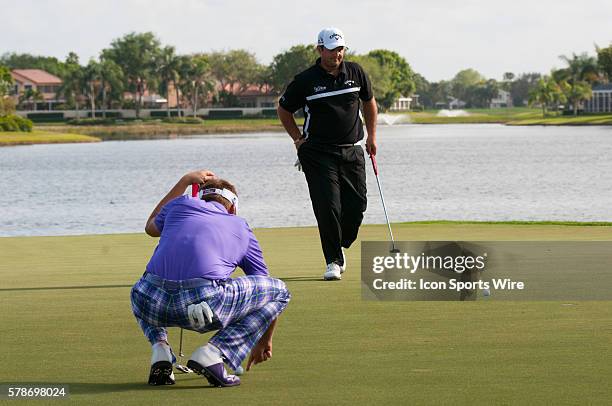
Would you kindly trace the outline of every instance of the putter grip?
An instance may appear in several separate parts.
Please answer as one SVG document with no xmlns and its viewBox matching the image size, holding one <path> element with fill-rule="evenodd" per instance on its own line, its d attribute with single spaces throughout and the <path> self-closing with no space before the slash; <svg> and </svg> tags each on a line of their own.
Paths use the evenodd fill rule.
<svg viewBox="0 0 612 406">
<path fill-rule="evenodd" d="M 195 183 L 194 182 L 191 186 L 192 190 L 191 193 L 192 197 L 197 197 L 198 195 L 199 189 L 199 185 Z"/>
<path fill-rule="evenodd" d="M 370 156 L 372 163 L 373 169 L 376 176 L 378 175 L 378 169 L 376 159 L 374 155 L 370 155 Z"/>
</svg>

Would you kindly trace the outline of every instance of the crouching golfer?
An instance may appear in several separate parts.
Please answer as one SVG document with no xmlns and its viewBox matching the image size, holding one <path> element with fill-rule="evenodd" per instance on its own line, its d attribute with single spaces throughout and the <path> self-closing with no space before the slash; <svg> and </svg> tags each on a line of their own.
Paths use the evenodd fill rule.
<svg viewBox="0 0 612 406">
<path fill-rule="evenodd" d="M 245 220 L 235 215 L 238 201 L 235 188 L 230 182 L 216 178 L 211 171 L 197 171 L 185 174 L 155 208 L 148 219 L 145 230 L 148 235 L 161 237 L 141 279 L 133 286 L 131 293 L 132 309 L 144 333 L 152 345 L 152 354 L 149 385 L 170 385 L 175 383 L 172 366 L 176 359 L 167 341 L 167 327 L 179 327 L 203 333 L 218 330 L 207 344 L 194 350 L 186 366 L 206 377 L 213 386 L 235 386 L 240 384 L 239 378 L 226 372 L 224 362 L 235 371 L 250 352 L 247 367 L 265 361 L 272 356 L 272 338 L 278 316 L 286 308 L 291 296 L 282 281 L 270 277 L 258 242 Z M 182 194 L 193 182 L 200 185 L 199 199 Z M 236 278 L 229 278 L 237 265 L 248 275 Z"/>
</svg>

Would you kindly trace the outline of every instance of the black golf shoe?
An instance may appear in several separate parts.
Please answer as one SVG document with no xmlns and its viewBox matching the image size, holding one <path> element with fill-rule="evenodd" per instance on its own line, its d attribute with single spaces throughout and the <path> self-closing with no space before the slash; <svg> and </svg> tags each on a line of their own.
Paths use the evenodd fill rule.
<svg viewBox="0 0 612 406">
<path fill-rule="evenodd" d="M 175 379 L 173 371 L 172 363 L 168 361 L 158 361 L 151 366 L 148 384 L 153 386 L 166 385 L 175 385 Z"/>
</svg>

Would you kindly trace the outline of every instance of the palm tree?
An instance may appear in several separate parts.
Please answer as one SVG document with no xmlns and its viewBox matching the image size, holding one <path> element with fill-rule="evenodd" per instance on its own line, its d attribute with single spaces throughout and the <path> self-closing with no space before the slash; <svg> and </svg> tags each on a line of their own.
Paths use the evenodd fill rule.
<svg viewBox="0 0 612 406">
<path fill-rule="evenodd" d="M 95 118 L 95 101 L 96 97 L 99 92 L 97 89 L 100 85 L 101 81 L 101 64 L 92 59 L 84 69 L 83 74 L 83 80 L 85 84 L 85 93 L 88 98 L 90 103 L 91 115 L 92 118 Z"/>
<path fill-rule="evenodd" d="M 100 83 L 102 100 L 101 103 L 103 110 L 103 117 L 106 118 L 107 100 L 108 95 L 121 97 L 124 88 L 123 85 L 123 72 L 119 66 L 114 62 L 112 60 L 102 59 L 100 63 Z"/>
<path fill-rule="evenodd" d="M 580 81 L 582 82 L 576 82 L 570 85 L 566 94 L 567 99 L 573 106 L 573 110 L 575 117 L 577 114 L 578 106 L 581 101 L 590 99 L 592 96 L 592 88 L 590 84 L 586 82 Z"/>
<path fill-rule="evenodd" d="M 571 58 L 564 55 L 560 55 L 560 59 L 567 63 L 568 67 L 566 69 L 571 79 L 577 81 L 582 81 L 593 82 L 597 80 L 599 75 L 597 60 L 595 57 L 588 56 L 588 54 L 584 53 L 577 55 L 573 53 Z"/>
<path fill-rule="evenodd" d="M 62 78 L 62 84 L 58 90 L 58 95 L 63 95 L 67 101 L 74 101 L 77 112 L 79 111 L 79 98 L 83 95 L 84 81 L 84 69 L 77 63 L 66 63 L 64 76 Z"/>
<path fill-rule="evenodd" d="M 180 70 L 180 76 L 181 80 L 179 86 L 184 94 L 190 99 L 191 105 L 193 112 L 193 117 L 197 116 L 198 103 L 201 98 L 205 98 L 208 93 L 214 89 L 214 82 L 207 56 L 201 55 L 194 55 L 194 56 L 182 58 Z"/>
<path fill-rule="evenodd" d="M 159 76 L 160 80 L 160 93 L 165 96 L 167 101 L 166 105 L 167 111 L 167 116 L 170 117 L 169 102 L 169 95 L 170 83 L 172 83 L 177 94 L 177 110 L 178 108 L 178 90 L 176 85 L 179 78 L 180 58 L 175 55 L 175 48 L 172 46 L 167 46 L 162 49 L 156 62 L 157 66 L 156 72 Z"/>
<path fill-rule="evenodd" d="M 548 81 L 548 85 L 551 93 L 552 99 L 551 101 L 555 111 L 559 114 L 559 108 L 561 104 L 565 104 L 567 101 L 566 93 L 567 93 L 570 86 L 566 81 L 557 82 L 551 77 Z"/>
<path fill-rule="evenodd" d="M 9 111 L 12 111 L 12 107 L 13 105 L 12 100 L 5 96 L 12 92 L 13 86 L 13 79 L 10 70 L 6 67 L 0 64 L 0 117 L 9 114 Z"/>
<path fill-rule="evenodd" d="M 571 58 L 561 54 L 560 58 L 567 63 L 568 67 L 557 72 L 558 79 L 564 80 L 571 86 L 566 94 L 568 101 L 572 104 L 574 115 L 578 115 L 578 107 L 581 101 L 585 100 L 591 97 L 592 92 L 590 91 L 592 83 L 598 80 L 598 67 L 596 58 L 589 56 L 585 53 L 578 55 L 573 53 Z"/>
<path fill-rule="evenodd" d="M 13 86 L 13 79 L 10 70 L 6 67 L 0 64 L 0 98 L 11 92 L 10 91 Z"/>
<path fill-rule="evenodd" d="M 45 100 L 41 92 L 37 89 L 27 88 L 22 94 L 19 98 L 19 104 L 23 106 L 24 105 L 32 105 L 34 111 L 38 110 L 37 109 L 37 102 Z"/>
<path fill-rule="evenodd" d="M 569 85 L 564 81 L 558 82 L 552 77 L 546 76 L 539 79 L 535 86 L 529 94 L 529 105 L 539 104 L 542 107 L 543 117 L 547 116 L 547 110 L 550 105 L 552 105 L 556 111 L 560 103 L 564 103 L 567 101 L 564 90 L 565 92 Z"/>
<path fill-rule="evenodd" d="M 535 87 L 530 91 L 529 96 L 528 102 L 531 107 L 535 104 L 539 104 L 542 109 L 543 117 L 546 117 L 547 109 L 548 105 L 552 100 L 552 95 L 549 88 L 548 83 L 548 77 L 544 78 L 540 78 L 537 83 Z"/>
</svg>

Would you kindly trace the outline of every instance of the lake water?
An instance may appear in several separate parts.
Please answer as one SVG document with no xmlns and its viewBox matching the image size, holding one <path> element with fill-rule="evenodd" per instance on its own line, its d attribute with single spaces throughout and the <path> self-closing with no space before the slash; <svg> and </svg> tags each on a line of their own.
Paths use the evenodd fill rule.
<svg viewBox="0 0 612 406">
<path fill-rule="evenodd" d="M 281 133 L 208 136 L 160 140 L 124 141 L 81 144 L 41 145 L 0 148 L 0 236 L 59 235 L 140 232 L 152 208 L 186 171 L 208 167 L 236 184 L 240 197 L 239 213 L 254 227 L 301 226 L 315 224 L 304 176 L 293 167 L 295 151 L 288 137 Z M 379 154 L 377 158 L 388 211 L 392 222 L 426 220 L 543 220 L 612 221 L 612 127 L 516 127 L 497 125 L 397 125 L 378 127 Z M 373 172 L 368 164 L 368 208 L 364 223 L 384 223 L 384 217 Z"/>
</svg>

